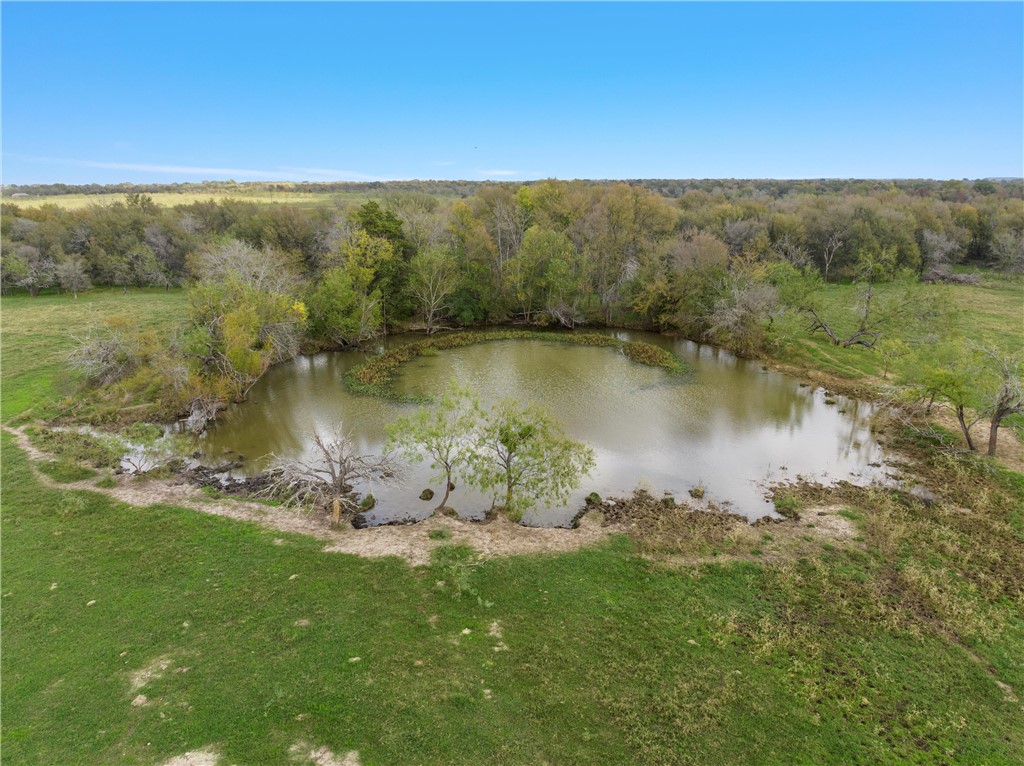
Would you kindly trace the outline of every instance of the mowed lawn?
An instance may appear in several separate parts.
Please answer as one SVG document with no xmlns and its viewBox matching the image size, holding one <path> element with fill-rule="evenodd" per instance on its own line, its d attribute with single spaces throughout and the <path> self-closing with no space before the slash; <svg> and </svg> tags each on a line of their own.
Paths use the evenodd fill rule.
<svg viewBox="0 0 1024 766">
<path fill-rule="evenodd" d="M 577 553 L 488 559 L 466 570 L 458 551 L 428 567 L 324 552 L 316 540 L 170 506 L 131 507 L 95 492 L 54 489 L 41 484 L 7 432 L 2 436 L 2 739 L 4 764 L 159 764 L 188 751 L 210 747 L 225 765 L 299 764 L 298 755 L 326 746 L 340 758 L 354 750 L 363 766 L 419 764 L 1012 764 L 1024 763 L 1024 609 L 1011 590 L 1024 576 L 1007 567 L 1024 543 L 1024 483 L 1018 475 L 966 476 L 989 493 L 966 511 L 941 503 L 929 507 L 884 493 L 848 512 L 860 538 L 856 545 L 827 545 L 800 560 L 663 565 L 644 558 L 624 534 Z M 111 291 L 84 295 L 2 299 L 4 419 L 55 397 L 68 332 L 100 321 L 107 311 L 162 328 L 186 311 L 182 293 Z M 760 545 L 772 549 L 771 528 L 766 527 Z M 464 576 L 462 596 L 452 585 Z"/>
</svg>

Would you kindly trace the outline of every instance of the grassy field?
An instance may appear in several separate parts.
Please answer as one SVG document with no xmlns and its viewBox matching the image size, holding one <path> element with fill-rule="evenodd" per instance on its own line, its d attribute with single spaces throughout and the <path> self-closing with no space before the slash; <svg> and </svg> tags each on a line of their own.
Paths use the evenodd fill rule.
<svg viewBox="0 0 1024 766">
<path fill-rule="evenodd" d="M 149 195 L 156 204 L 169 207 L 207 201 L 220 201 L 227 200 L 249 202 L 291 204 L 306 206 L 331 205 L 342 203 L 362 204 L 375 197 L 365 194 L 353 192 L 313 193 L 293 191 L 235 191 L 219 191 L 193 192 L 155 192 Z M 102 205 L 125 201 L 125 194 L 83 194 L 45 195 L 22 197 L 3 197 L 2 202 L 16 204 L 23 207 L 38 207 L 50 204 L 67 209 L 77 209 L 93 205 Z"/>
<path fill-rule="evenodd" d="M 98 289 L 82 293 L 76 300 L 67 295 L 5 296 L 0 303 L 0 325 L 3 337 L 0 347 L 0 416 L 5 420 L 32 407 L 43 408 L 67 393 L 65 356 L 73 344 L 72 336 L 102 324 L 110 316 L 129 317 L 137 327 L 167 330 L 178 320 L 184 319 L 187 309 L 184 290 L 143 289 L 141 290 Z"/>
<path fill-rule="evenodd" d="M 949 334 L 992 344 L 1008 351 L 1018 350 L 1024 342 L 1024 278 L 986 274 L 978 285 L 938 285 L 934 287 L 941 297 L 941 304 L 949 311 Z M 846 378 L 882 380 L 884 360 L 876 351 L 861 347 L 841 348 L 833 345 L 823 332 L 809 337 L 805 331 L 810 321 L 801 321 L 792 326 L 794 338 L 777 354 L 778 360 L 798 366 L 821 370 Z M 820 294 L 823 305 L 823 315 L 827 317 L 844 316 L 843 307 L 853 305 L 860 287 L 850 284 L 833 284 Z M 890 284 L 879 287 L 879 294 L 895 289 Z M 852 331 L 856 326 L 840 324 L 839 330 Z"/>
<path fill-rule="evenodd" d="M 759 539 L 743 560 L 718 562 L 712 541 L 702 562 L 658 563 L 643 556 L 645 540 L 618 535 L 595 547 L 573 553 L 494 558 L 468 570 L 467 593 L 457 598 L 451 583 L 466 552 L 451 550 L 429 567 L 324 552 L 322 542 L 171 506 L 131 507 L 94 492 L 46 487 L 5 432 L 2 438 L 2 738 L 5 764 L 159 764 L 185 752 L 211 746 L 227 765 L 295 764 L 294 748 L 357 752 L 363 766 L 415 764 L 1020 764 L 1024 755 L 1024 476 L 946 457 L 925 441 L 907 447 L 941 498 L 928 506 L 900 492 L 847 490 L 796 497 L 806 526 L 814 526 L 814 504 L 839 504 L 857 535 L 843 543 L 810 542 L 798 558 L 777 556 L 771 526 L 756 529 Z M 68 334 L 115 312 L 163 328 L 185 310 L 182 293 L 97 291 L 73 300 L 67 296 L 3 298 L 3 419 L 59 395 L 62 357 Z M 1012 334 L 1013 291 L 967 287 L 968 301 L 1003 295 L 1005 308 L 975 313 L 981 332 Z M 63 464 L 46 468 L 59 482 L 87 476 Z"/>
</svg>

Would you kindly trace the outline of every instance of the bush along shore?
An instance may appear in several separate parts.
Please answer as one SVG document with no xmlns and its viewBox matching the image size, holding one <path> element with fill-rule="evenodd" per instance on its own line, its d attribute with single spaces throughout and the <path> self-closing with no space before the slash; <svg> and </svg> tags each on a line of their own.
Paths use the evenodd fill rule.
<svg viewBox="0 0 1024 766">
<path fill-rule="evenodd" d="M 345 380 L 347 388 L 355 394 L 375 396 L 408 403 L 425 403 L 425 398 L 399 394 L 393 388 L 393 383 L 402 365 L 418 357 L 445 350 L 460 348 L 479 343 L 507 340 L 536 340 L 617 349 L 632 361 L 644 365 L 664 368 L 675 376 L 690 372 L 689 366 L 675 354 L 654 345 L 637 341 L 626 341 L 610 336 L 593 333 L 551 332 L 506 328 L 493 330 L 470 332 L 461 331 L 429 338 L 385 351 L 349 371 Z"/>
</svg>

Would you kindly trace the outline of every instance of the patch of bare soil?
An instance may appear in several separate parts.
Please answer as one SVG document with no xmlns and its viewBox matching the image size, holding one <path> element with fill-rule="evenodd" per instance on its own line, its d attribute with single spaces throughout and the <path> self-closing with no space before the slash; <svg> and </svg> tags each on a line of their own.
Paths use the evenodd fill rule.
<svg viewBox="0 0 1024 766">
<path fill-rule="evenodd" d="M 154 660 L 140 670 L 134 671 L 130 674 L 130 684 L 131 692 L 135 693 L 139 691 L 147 685 L 154 679 L 161 678 L 166 671 L 173 665 L 173 660 L 165 655 Z"/>
<path fill-rule="evenodd" d="M 43 462 L 51 460 L 52 456 L 40 450 L 34 446 L 26 433 L 24 433 L 23 428 L 12 428 L 4 426 L 5 430 L 14 435 L 18 446 L 28 457 L 32 462 Z"/>
<path fill-rule="evenodd" d="M 315 766 L 361 766 L 358 751 L 350 751 L 343 756 L 338 756 L 326 747 L 313 747 L 309 742 L 300 741 L 289 747 L 289 754 L 293 762 Z"/>
<path fill-rule="evenodd" d="M 821 370 L 792 365 L 772 359 L 761 359 L 761 363 L 770 369 L 795 379 L 804 381 L 842 395 L 868 401 L 879 399 L 878 387 L 885 382 L 877 378 L 864 376 L 854 379 L 841 376 Z"/>
<path fill-rule="evenodd" d="M 997 443 L 996 458 L 1004 467 L 1017 472 L 1024 472 L 1024 445 L 1013 428 L 1001 426 L 997 435 Z M 945 408 L 938 407 L 932 411 L 929 419 L 942 426 L 956 435 L 959 444 L 966 449 L 966 442 L 963 437 L 959 422 L 951 411 Z M 976 446 L 981 453 L 987 452 L 989 432 L 989 425 L 987 421 L 981 421 L 971 429 L 971 434 Z"/>
<path fill-rule="evenodd" d="M 486 556 L 500 556 L 573 551 L 592 544 L 606 537 L 613 531 L 602 527 L 600 514 L 587 514 L 576 529 L 523 527 L 502 517 L 483 523 L 465 521 L 444 516 L 435 516 L 417 524 L 346 530 L 340 540 L 331 543 L 325 550 L 371 557 L 400 556 L 413 565 L 429 563 L 431 550 L 442 544 L 460 544 L 469 545 Z M 443 528 L 450 533 L 450 539 L 430 540 L 429 533 Z"/>
<path fill-rule="evenodd" d="M 175 756 L 164 762 L 161 766 L 216 766 L 219 760 L 219 755 L 211 746 L 197 750 L 191 751 Z"/>
</svg>

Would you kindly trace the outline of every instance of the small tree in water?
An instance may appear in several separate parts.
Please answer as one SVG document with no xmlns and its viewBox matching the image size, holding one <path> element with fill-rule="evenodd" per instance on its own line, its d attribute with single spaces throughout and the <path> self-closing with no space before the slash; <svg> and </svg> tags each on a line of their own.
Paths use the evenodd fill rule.
<svg viewBox="0 0 1024 766">
<path fill-rule="evenodd" d="M 443 478 L 445 483 L 444 495 L 436 510 L 441 511 L 447 504 L 454 474 L 469 464 L 473 448 L 473 438 L 482 414 L 477 401 L 470 390 L 460 386 L 453 380 L 436 408 L 421 408 L 415 415 L 400 418 L 386 428 L 389 439 L 388 447 L 410 456 L 418 462 L 429 456 L 432 460 L 431 467 L 440 473 L 438 478 Z"/>
<path fill-rule="evenodd" d="M 564 502 L 594 466 L 594 451 L 584 444 L 565 437 L 557 423 L 535 404 L 522 408 L 515 400 L 505 399 L 486 415 L 478 433 L 472 456 L 472 481 L 484 490 L 493 489 L 504 494 L 504 508 L 510 519 L 518 521 L 526 511 L 538 502 Z"/>
</svg>

